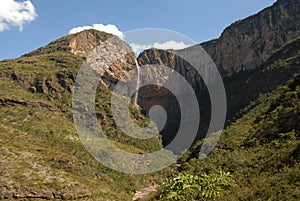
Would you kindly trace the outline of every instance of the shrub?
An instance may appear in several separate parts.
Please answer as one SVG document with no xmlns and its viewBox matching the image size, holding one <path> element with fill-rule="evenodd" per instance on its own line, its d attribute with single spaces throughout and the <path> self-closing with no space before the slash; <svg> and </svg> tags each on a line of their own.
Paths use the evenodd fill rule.
<svg viewBox="0 0 300 201">
<path fill-rule="evenodd" d="M 171 178 L 167 178 L 165 182 L 162 184 L 162 188 L 161 192 L 160 199 L 165 201 L 172 200 L 213 200 L 218 197 L 222 195 L 223 188 L 233 187 L 237 186 L 231 174 L 221 171 L 217 174 L 201 174 L 200 176 L 188 174 L 180 173 L 175 176 L 176 177 Z"/>
</svg>

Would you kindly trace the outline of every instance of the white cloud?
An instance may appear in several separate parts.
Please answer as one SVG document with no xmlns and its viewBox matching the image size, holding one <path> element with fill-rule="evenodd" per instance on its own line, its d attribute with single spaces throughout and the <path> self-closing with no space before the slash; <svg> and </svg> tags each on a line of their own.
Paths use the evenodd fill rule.
<svg viewBox="0 0 300 201">
<path fill-rule="evenodd" d="M 23 1 L 7 0 L 0 0 L 0 32 L 10 29 L 11 26 L 15 26 L 19 28 L 20 31 L 22 31 L 24 24 L 32 21 L 36 19 L 38 15 L 36 14 L 34 5 L 32 4 L 30 0 Z"/>
<path fill-rule="evenodd" d="M 69 34 L 72 34 L 80 32 L 84 30 L 91 29 L 93 29 L 101 31 L 115 35 L 122 39 L 124 39 L 124 33 L 119 30 L 115 25 L 111 24 L 103 25 L 105 24 L 94 24 L 91 26 L 83 26 L 72 28 L 69 32 Z"/>
<path fill-rule="evenodd" d="M 143 50 L 152 48 L 163 49 L 171 49 L 175 50 L 182 49 L 189 47 L 189 45 L 188 45 L 181 41 L 182 42 L 177 42 L 172 40 L 161 43 L 157 42 L 152 44 L 144 45 L 131 43 L 130 45 L 135 53 L 136 54 L 138 54 L 142 52 Z"/>
</svg>

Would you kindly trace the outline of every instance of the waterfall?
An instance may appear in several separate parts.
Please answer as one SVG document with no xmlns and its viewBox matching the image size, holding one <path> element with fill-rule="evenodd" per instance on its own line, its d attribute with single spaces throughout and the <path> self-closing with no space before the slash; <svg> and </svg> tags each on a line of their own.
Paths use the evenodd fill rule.
<svg viewBox="0 0 300 201">
<path fill-rule="evenodd" d="M 140 84 L 140 67 L 136 58 L 135 57 L 135 61 L 137 69 L 137 74 L 138 74 L 137 78 L 136 91 L 134 99 L 134 106 L 137 107 L 138 92 Z"/>
</svg>

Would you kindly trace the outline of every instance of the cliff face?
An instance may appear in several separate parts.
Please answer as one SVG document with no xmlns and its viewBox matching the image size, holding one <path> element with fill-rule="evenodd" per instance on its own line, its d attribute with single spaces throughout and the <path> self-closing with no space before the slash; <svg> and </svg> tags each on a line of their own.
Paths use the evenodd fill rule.
<svg viewBox="0 0 300 201">
<path fill-rule="evenodd" d="M 53 53 L 59 51 L 70 52 L 75 55 L 82 57 L 86 57 L 93 49 L 101 44 L 105 41 L 112 37 L 113 35 L 103 32 L 98 31 L 91 29 L 90 30 L 86 30 L 81 32 L 69 35 L 56 40 L 43 47 L 39 48 L 38 49 L 24 55 L 22 56 L 24 57 L 28 57 L 38 55 Z"/>
<path fill-rule="evenodd" d="M 107 33 L 98 31 L 97 30 L 90 29 L 75 34 L 69 35 L 54 41 L 47 45 L 31 52 L 27 54 L 23 55 L 23 57 L 30 57 L 32 56 L 49 54 L 57 52 L 68 52 L 83 59 L 89 63 L 94 70 L 101 75 L 103 83 L 109 87 L 113 87 L 116 82 L 122 78 L 130 69 L 135 68 L 135 58 L 134 54 L 128 44 L 123 41 L 117 37 Z"/>
<path fill-rule="evenodd" d="M 165 109 L 168 117 L 164 128 L 161 132 L 164 145 L 168 145 L 172 140 L 177 132 L 181 123 L 185 124 L 189 124 L 193 118 L 192 115 L 197 108 L 191 107 L 191 104 L 186 104 L 180 105 L 178 101 L 178 97 L 190 97 L 186 95 L 186 89 L 182 81 L 169 79 L 170 76 L 161 70 L 157 73 L 153 73 L 153 70 L 144 74 L 154 76 L 157 85 L 164 86 L 166 83 L 173 90 L 169 91 L 162 87 L 153 86 L 143 87 L 139 92 L 138 103 L 145 112 L 147 114 L 151 106 L 160 105 Z M 177 72 L 184 77 L 193 90 L 199 103 L 200 115 L 200 119 L 205 120 L 210 120 L 210 104 L 206 91 L 206 87 L 201 76 L 191 64 L 181 58 L 179 55 L 189 55 L 188 58 L 199 58 L 201 62 L 200 66 L 209 66 L 202 63 L 211 62 L 204 50 L 200 51 L 201 49 L 197 48 L 195 49 L 189 48 L 182 50 L 173 50 L 167 51 L 155 49 L 145 50 L 138 58 L 140 65 L 146 65 L 151 64 L 154 69 L 158 69 L 157 64 L 163 70 L 166 66 Z M 211 73 L 211 68 L 201 69 L 201 74 L 207 78 L 208 78 Z M 200 125 L 202 133 L 206 133 L 205 131 L 208 127 L 207 121 L 202 121 Z M 141 76 L 142 82 L 146 82 L 147 76 Z M 184 112 L 188 115 L 183 115 Z"/>
<path fill-rule="evenodd" d="M 294 38 L 300 34 L 300 2 L 297 0 L 279 0 L 272 6 L 263 10 L 257 14 L 240 21 L 234 23 L 226 29 L 218 39 L 200 44 L 205 49 L 215 62 L 218 67 L 229 76 L 237 72 L 257 68 L 273 54 L 275 50 L 288 41 Z"/>
<path fill-rule="evenodd" d="M 195 91 L 201 91 L 202 88 L 203 90 L 203 85 L 201 81 L 201 77 L 193 67 L 186 61 L 182 59 L 178 56 L 178 54 L 181 50 L 177 51 L 167 51 L 155 49 L 151 49 L 143 52 L 142 52 L 138 58 L 140 64 L 142 65 L 153 64 L 157 64 L 162 66 L 166 66 L 179 73 L 183 76 L 184 76 L 191 86 Z M 158 79 L 160 80 L 166 80 L 169 78 L 167 77 L 163 78 Z M 157 74 L 157 77 L 163 76 L 162 72 L 161 74 Z M 179 89 L 182 87 L 178 86 L 176 87 Z M 164 83 L 160 83 L 158 84 L 162 84 Z M 192 51 L 191 54 L 193 54 Z"/>
<path fill-rule="evenodd" d="M 233 76 L 239 73 L 254 70 L 263 64 L 280 47 L 285 43 L 300 34 L 300 3 L 296 0 L 279 0 L 272 6 L 265 9 L 257 14 L 240 21 L 234 23 L 224 30 L 220 38 L 201 44 L 216 64 L 223 77 L 237 81 L 231 81 L 229 86 L 240 85 L 247 81 Z M 26 55 L 24 57 L 49 54 L 62 51 L 67 52 L 82 58 L 90 64 L 95 71 L 101 75 L 103 83 L 108 87 L 113 88 L 118 81 L 132 69 L 136 67 L 135 62 L 135 57 L 130 48 L 125 42 L 117 38 L 111 42 L 112 35 L 94 30 L 88 30 L 74 34 L 64 37 Z M 157 64 L 170 67 L 181 74 L 189 83 L 194 90 L 200 103 L 201 119 L 209 119 L 209 99 L 206 93 L 206 87 L 203 82 L 201 77 L 191 65 L 176 55 L 179 51 L 166 51 L 154 49 L 149 49 L 140 54 L 138 58 L 138 63 L 142 65 L 153 64 Z M 165 135 L 171 135 L 177 131 L 180 118 L 180 109 L 177 101 L 173 94 L 159 87 L 143 87 L 139 92 L 138 103 L 146 114 L 153 105 L 162 105 L 167 111 L 169 118 L 162 134 Z M 160 85 L 168 80 L 168 75 L 161 72 L 157 71 L 157 84 Z M 185 92 L 178 82 L 174 84 L 178 91 Z M 41 83 L 36 88 L 42 87 L 48 84 L 43 77 Z M 193 56 L 193 46 L 184 50 Z M 229 103 L 229 108 L 237 108 L 238 103 Z M 203 68 L 204 75 L 209 75 L 209 69 Z M 238 92 L 227 93 L 236 98 Z M 135 84 L 134 80 L 130 80 L 131 83 Z M 149 72 L 147 76 L 153 76 Z M 248 75 L 244 75 L 246 80 Z"/>
<path fill-rule="evenodd" d="M 272 6 L 263 10 L 257 14 L 234 23 L 232 25 L 225 29 L 220 38 L 200 44 L 212 58 L 219 69 L 223 76 L 230 76 L 235 73 L 248 70 L 254 69 L 258 67 L 270 57 L 275 51 L 278 48 L 288 41 L 294 38 L 300 34 L 300 2 L 297 0 L 279 0 Z M 174 58 L 169 58 L 167 62 L 165 58 L 166 54 L 158 50 L 155 54 L 152 50 L 147 50 L 138 58 L 143 62 L 149 60 L 155 62 L 179 66 L 178 68 L 184 68 L 183 62 L 178 59 L 171 61 Z"/>
<path fill-rule="evenodd" d="M 220 38 L 200 44 L 216 64 L 223 78 L 226 78 L 225 83 L 227 92 L 228 106 L 230 118 L 250 101 L 257 97 L 245 93 L 241 99 L 238 99 L 240 91 L 233 90 L 236 88 L 243 90 L 239 86 L 243 86 L 248 83 L 251 75 L 250 71 L 257 70 L 284 44 L 300 35 L 300 2 L 297 0 L 278 0 L 275 4 L 270 7 L 263 10 L 257 14 L 234 23 L 224 30 Z M 158 64 L 163 66 L 167 66 L 175 70 L 185 77 L 194 90 L 200 102 L 201 118 L 203 120 L 209 119 L 209 100 L 205 91 L 205 86 L 200 76 L 191 65 L 171 52 L 154 49 L 149 49 L 141 53 L 138 59 L 139 63 L 143 65 L 148 64 Z M 171 115 L 170 122 L 178 122 L 179 110 L 176 106 L 176 101 L 172 100 L 167 93 L 160 93 L 158 89 L 148 90 L 144 89 L 139 98 L 142 108 L 149 108 L 149 105 L 154 105 L 159 101 Z M 257 94 L 266 90 L 263 85 L 259 88 L 254 84 L 246 89 L 256 93 Z M 166 135 L 172 135 L 169 133 L 176 133 L 176 127 L 173 123 L 167 124 Z M 281 83 L 269 84 L 268 91 L 278 84 L 283 83 L 286 78 L 279 81 Z M 204 122 L 202 127 L 201 132 L 205 131 L 207 122 Z M 192 47 L 180 51 L 187 51 L 194 49 Z M 258 83 L 264 80 L 260 75 Z M 280 77 L 279 73 L 273 76 Z M 193 54 L 192 50 L 189 54 Z M 243 99 L 247 101 L 240 101 Z M 242 76 L 240 74 L 244 72 Z"/>
</svg>

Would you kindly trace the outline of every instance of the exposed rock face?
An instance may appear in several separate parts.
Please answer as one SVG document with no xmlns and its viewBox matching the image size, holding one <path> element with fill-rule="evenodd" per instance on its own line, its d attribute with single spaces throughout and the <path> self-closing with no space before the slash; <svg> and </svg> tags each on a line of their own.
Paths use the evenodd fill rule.
<svg viewBox="0 0 300 201">
<path fill-rule="evenodd" d="M 241 71 L 253 69 L 259 67 L 264 62 L 273 54 L 275 50 L 288 41 L 294 38 L 300 34 L 300 2 L 297 0 L 279 0 L 272 6 L 265 9 L 257 14 L 236 22 L 227 28 L 218 39 L 203 43 L 201 45 L 209 54 L 223 73 L 228 76 Z"/>
<path fill-rule="evenodd" d="M 300 2 L 297 0 L 279 0 L 272 6 L 265 9 L 257 14 L 234 23 L 232 25 L 225 29 L 220 38 L 200 44 L 212 59 L 215 63 L 223 77 L 227 77 L 238 72 L 251 70 L 256 68 L 263 64 L 277 49 L 290 40 L 300 35 Z M 171 52 L 157 49 L 149 49 L 141 53 L 138 59 L 142 65 L 149 64 L 157 64 L 167 66 L 175 70 L 185 77 L 194 89 L 196 91 L 200 91 L 204 88 L 201 82 L 201 78 L 196 72 L 191 65 Z M 193 49 L 193 46 L 185 50 Z"/>
<path fill-rule="evenodd" d="M 107 33 L 91 29 L 89 30 L 85 30 L 81 32 L 64 37 L 52 42 L 46 46 L 42 47 L 23 56 L 24 57 L 29 57 L 29 56 L 45 54 L 62 51 L 65 52 L 69 52 L 76 56 L 83 58 L 96 72 L 101 74 L 101 79 L 105 85 L 112 88 L 116 82 L 122 78 L 128 71 L 135 67 L 135 58 L 134 54 L 128 44 L 123 41 L 117 37 Z"/>
<path fill-rule="evenodd" d="M 230 77 L 238 72 L 251 70 L 259 67 L 281 46 L 288 41 L 300 34 L 300 5 L 299 0 L 279 0 L 272 6 L 265 9 L 257 14 L 240 21 L 234 23 L 224 30 L 220 38 L 200 44 L 207 52 L 211 57 L 217 66 L 223 77 Z M 94 71 L 101 75 L 101 79 L 108 87 L 113 88 L 118 81 L 132 69 L 135 68 L 135 57 L 130 48 L 125 42 L 117 38 L 111 41 L 112 35 L 94 30 L 87 30 L 82 32 L 67 36 L 51 43 L 44 47 L 30 53 L 24 56 L 50 53 L 58 51 L 66 51 L 83 58 L 91 65 Z M 205 86 L 200 76 L 194 68 L 187 62 L 176 55 L 176 51 L 170 52 L 154 49 L 144 51 L 139 57 L 137 62 L 141 65 L 152 64 L 157 64 L 170 67 L 181 74 L 187 80 L 194 90 L 200 102 L 200 107 L 205 108 L 201 111 L 205 118 L 209 118 L 209 101 L 206 96 Z M 169 127 L 165 129 L 166 136 L 176 132 L 180 119 L 178 119 L 179 109 L 178 103 L 172 94 L 165 90 L 159 87 L 145 87 L 139 91 L 139 97 L 138 101 L 145 113 L 154 105 L 161 105 L 165 107 L 170 118 L 168 119 Z M 49 93 L 51 84 L 46 79 L 41 81 L 34 90 Z M 158 76 L 157 85 L 168 80 L 168 76 L 158 71 L 154 76 Z M 178 83 L 174 83 L 179 91 L 184 91 Z M 185 49 L 192 54 L 193 47 Z M 204 75 L 209 75 L 209 72 L 205 72 Z M 148 76 L 152 76 L 149 72 Z M 131 80 L 134 85 L 136 83 Z M 61 85 L 65 85 L 62 81 Z"/>
<path fill-rule="evenodd" d="M 128 73 L 131 69 L 136 68 L 135 60 L 135 56 L 132 51 L 129 45 L 117 37 L 111 37 L 104 41 L 101 41 L 96 47 L 92 48 L 86 56 L 86 61 L 91 67 L 101 78 L 100 79 L 104 84 L 112 89 L 117 82 L 122 79 L 123 76 Z M 85 48 L 78 48 L 84 50 L 82 51 L 80 50 L 79 52 L 83 52 L 86 51 Z M 78 45 L 81 41 L 79 37 L 78 41 L 79 39 Z M 73 50 L 73 52 L 78 52 L 77 50 Z M 72 43 L 76 44 L 77 42 Z"/>
<path fill-rule="evenodd" d="M 220 38 L 200 44 L 207 52 L 215 63 L 223 77 L 230 77 L 239 72 L 252 70 L 258 68 L 274 54 L 277 49 L 290 40 L 300 35 L 300 1 L 296 0 L 279 0 L 272 6 L 265 9 L 257 14 L 234 23 L 224 30 Z M 157 64 L 170 67 L 183 75 L 193 88 L 200 101 L 201 119 L 209 118 L 209 99 L 207 99 L 205 91 L 205 86 L 199 74 L 195 71 L 191 65 L 179 57 L 169 52 L 155 49 L 149 49 L 140 54 L 138 60 L 141 65 L 150 64 Z M 150 105 L 155 105 L 158 101 L 170 111 L 172 119 L 168 120 L 171 122 L 178 122 L 178 108 L 176 108 L 176 102 L 170 98 L 169 94 L 160 92 L 158 88 L 150 90 L 145 90 L 140 93 L 140 105 L 147 110 Z M 177 127 L 171 123 L 165 135 L 170 135 L 170 131 L 175 132 Z M 194 48 L 190 47 L 185 50 L 187 51 Z"/>
<path fill-rule="evenodd" d="M 189 55 L 189 59 L 196 58 L 201 60 L 200 65 L 209 66 L 204 64 L 211 61 L 209 57 L 204 51 L 197 47 L 197 53 L 192 48 L 188 49 L 174 51 L 174 50 L 167 51 L 155 49 L 146 50 L 140 55 L 138 59 L 141 66 L 151 64 L 154 69 L 150 72 L 146 73 L 149 77 L 155 77 L 157 82 L 155 84 L 160 86 L 150 86 L 141 88 L 139 94 L 138 102 L 147 115 L 152 106 L 159 105 L 165 109 L 168 117 L 164 129 L 160 132 L 163 136 L 163 141 L 164 145 L 168 145 L 173 139 L 175 134 L 177 133 L 181 123 L 188 124 L 194 120 L 193 115 L 192 115 L 195 109 L 189 104 L 180 105 L 177 99 L 181 96 L 187 97 L 187 90 L 179 80 L 170 80 L 169 75 L 162 70 L 156 73 L 157 65 L 162 69 L 166 69 L 168 67 L 182 75 L 192 88 L 200 105 L 201 115 L 200 119 L 209 119 L 208 110 L 202 112 L 201 108 L 209 108 L 206 92 L 206 87 L 200 75 L 194 67 L 189 63 L 181 58 L 179 55 Z M 201 74 L 208 78 L 211 68 L 201 69 Z M 170 91 L 162 87 L 166 82 L 173 91 Z M 146 76 L 141 76 L 142 82 L 143 82 Z M 180 112 L 186 112 L 186 117 Z M 202 126 L 204 131 L 206 126 Z"/>
<path fill-rule="evenodd" d="M 189 63 L 178 56 L 178 53 L 182 50 L 176 51 L 167 51 L 155 49 L 149 49 L 151 50 L 147 50 L 140 54 L 138 58 L 140 64 L 143 65 L 152 64 L 150 65 L 156 64 L 161 66 L 165 66 L 170 68 L 181 74 L 188 81 L 192 88 L 196 91 L 203 91 L 200 89 L 203 89 L 203 85 L 201 81 L 201 77 L 193 67 L 193 66 L 189 64 Z M 167 74 L 164 79 L 161 76 L 165 75 L 163 73 L 157 73 L 157 77 L 161 77 L 160 79 L 158 80 L 165 80 L 169 79 Z M 178 90 L 180 90 L 181 86 L 177 86 Z M 162 83 L 157 83 L 160 84 L 164 84 Z M 178 83 L 173 83 L 176 84 Z"/>
<path fill-rule="evenodd" d="M 254 69 L 258 67 L 270 57 L 275 51 L 278 48 L 288 41 L 300 35 L 300 2 L 297 0 L 279 0 L 272 6 L 265 9 L 257 14 L 236 22 L 225 29 L 220 38 L 200 44 L 204 48 L 214 61 L 219 69 L 223 76 L 230 76 L 237 72 Z M 140 56 L 139 60 L 143 63 L 151 61 L 152 62 L 168 64 L 170 66 L 177 66 L 178 69 L 188 68 L 190 67 L 185 67 L 184 62 L 177 58 L 175 59 L 172 57 L 167 58 L 165 53 L 162 51 L 156 51 L 152 50 L 147 50 Z"/>
<path fill-rule="evenodd" d="M 92 30 L 83 31 L 75 34 L 71 38 L 69 42 L 68 46 L 70 49 L 69 51 L 73 54 L 82 57 L 86 58 L 94 49 L 100 45 L 105 41 L 112 37 L 112 35 L 94 30 L 90 29 Z"/>
<path fill-rule="evenodd" d="M 94 30 L 87 30 L 73 35 L 69 43 L 70 52 L 77 56 L 83 57 L 90 66 L 94 70 L 101 75 L 101 79 L 107 87 L 113 88 L 117 81 L 121 79 L 128 71 L 135 67 L 135 58 L 134 54 L 128 44 L 123 41 L 117 37 L 107 33 L 101 32 Z"/>
<path fill-rule="evenodd" d="M 108 39 L 113 36 L 113 35 L 103 32 L 98 31 L 91 29 L 90 30 L 86 30 L 81 32 L 69 35 L 56 40 L 43 47 L 42 47 L 27 54 L 23 55 L 24 57 L 29 56 L 45 54 L 61 51 L 74 53 L 72 54 L 82 57 L 86 57 L 93 49 L 101 44 Z"/>
</svg>

